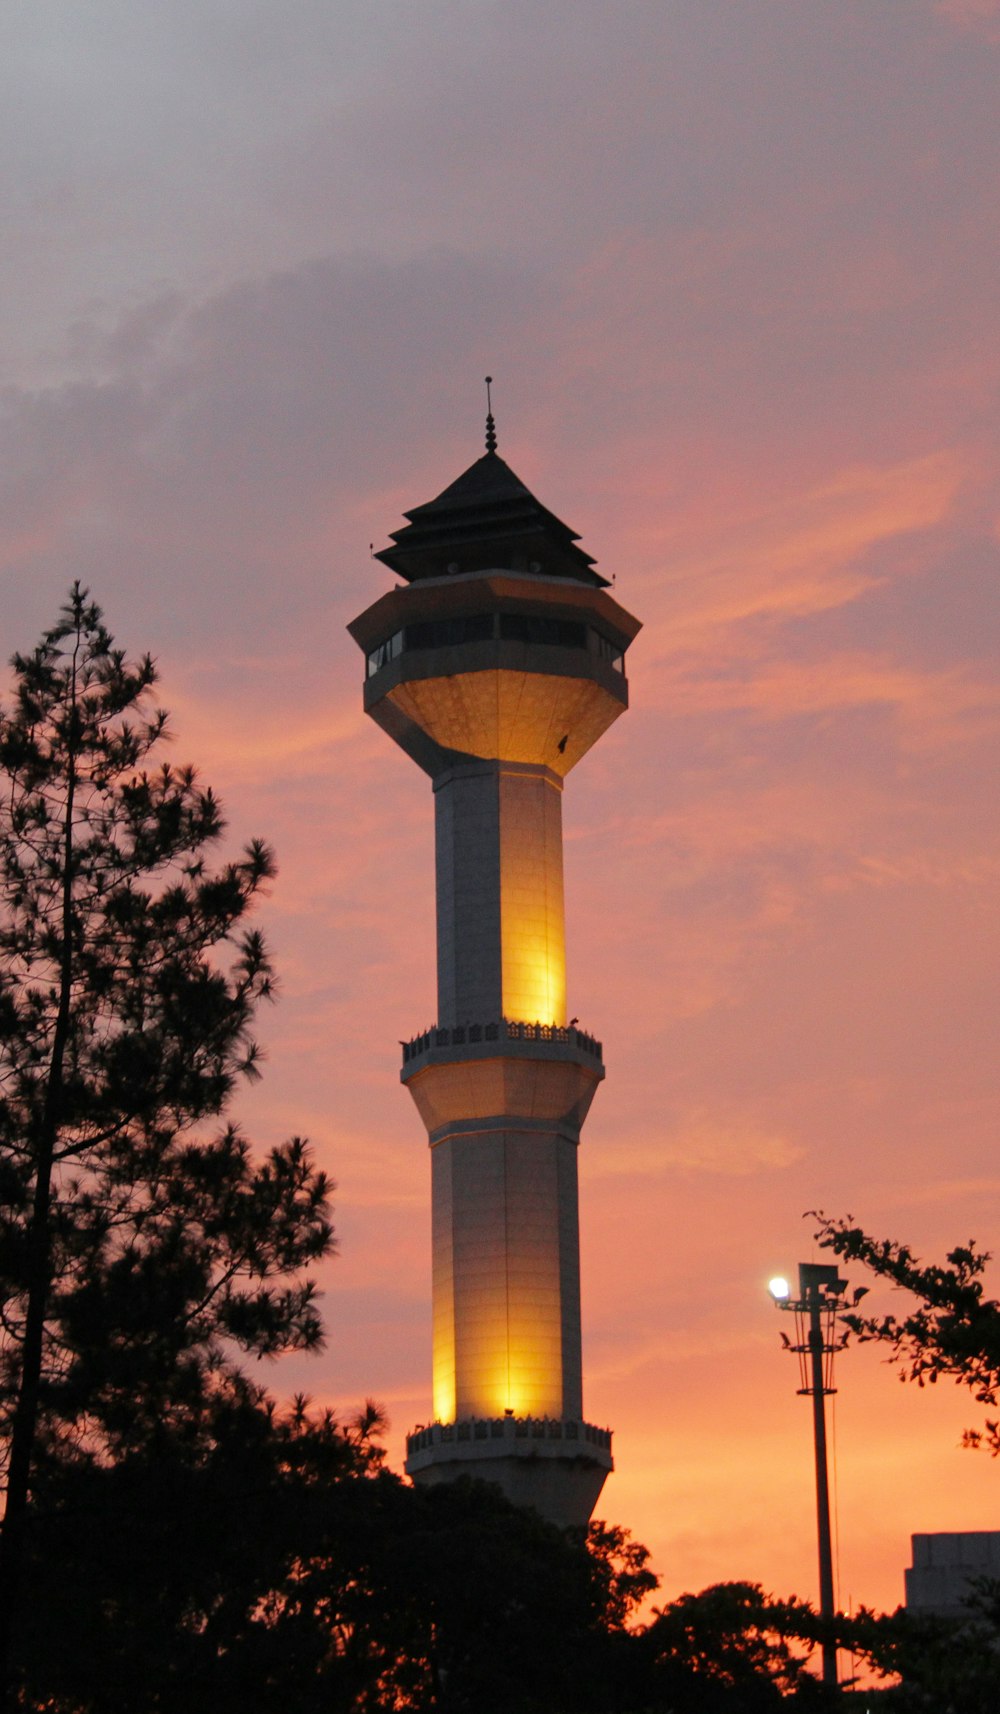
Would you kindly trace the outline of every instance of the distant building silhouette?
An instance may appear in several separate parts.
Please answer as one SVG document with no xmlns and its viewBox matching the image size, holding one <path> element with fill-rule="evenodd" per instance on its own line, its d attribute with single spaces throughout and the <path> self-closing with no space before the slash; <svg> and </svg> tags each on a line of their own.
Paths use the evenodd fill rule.
<svg viewBox="0 0 1000 1714">
<path fill-rule="evenodd" d="M 906 1607 L 908 1611 L 956 1618 L 964 1612 L 963 1601 L 971 1593 L 970 1584 L 976 1578 L 1000 1579 L 1000 1531 L 972 1531 L 916 1534 L 911 1537 L 913 1566 L 905 1570 Z"/>
</svg>

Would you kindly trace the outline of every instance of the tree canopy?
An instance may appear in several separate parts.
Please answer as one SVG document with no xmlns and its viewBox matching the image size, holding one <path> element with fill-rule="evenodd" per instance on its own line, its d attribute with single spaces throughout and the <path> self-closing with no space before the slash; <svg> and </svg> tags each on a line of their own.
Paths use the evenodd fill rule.
<svg viewBox="0 0 1000 1714">
<path fill-rule="evenodd" d="M 847 1261 L 859 1261 L 875 1275 L 915 1297 L 917 1305 L 906 1314 L 861 1315 L 855 1309 L 840 1316 L 844 1324 L 861 1342 L 876 1341 L 889 1346 L 889 1360 L 899 1365 L 901 1378 L 922 1387 L 946 1376 L 969 1388 L 978 1402 L 989 1407 L 1000 1403 L 1000 1303 L 984 1296 L 983 1276 L 992 1257 L 972 1240 L 947 1252 L 946 1265 L 922 1263 L 908 1246 L 892 1239 L 875 1239 L 854 1223 L 853 1217 L 829 1218 L 817 1211 L 819 1243 Z M 988 1447 L 994 1456 L 1000 1453 L 1000 1420 L 987 1418 L 983 1427 L 966 1431 L 966 1445 Z"/>
</svg>

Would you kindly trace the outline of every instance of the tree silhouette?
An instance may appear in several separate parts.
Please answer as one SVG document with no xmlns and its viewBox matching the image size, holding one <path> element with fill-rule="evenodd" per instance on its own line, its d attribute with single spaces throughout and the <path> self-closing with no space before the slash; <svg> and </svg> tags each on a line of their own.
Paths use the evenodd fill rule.
<svg viewBox="0 0 1000 1714">
<path fill-rule="evenodd" d="M 217 801 L 189 768 L 154 763 L 152 754 L 166 733 L 166 715 L 150 703 L 157 672 L 149 656 L 130 664 L 104 627 L 100 610 L 77 583 L 58 621 L 31 654 L 14 656 L 13 703 L 0 717 L 0 1423 L 7 1452 L 6 1505 L 0 1549 L 0 1710 L 10 1706 L 9 1657 L 32 1486 L 47 1460 L 108 1463 L 155 1446 L 158 1437 L 195 1444 L 211 1432 L 217 1403 L 259 1398 L 239 1360 L 317 1344 L 322 1336 L 310 1282 L 299 1271 L 331 1249 L 327 1183 L 299 1138 L 275 1149 L 258 1165 L 232 1122 L 204 1138 L 194 1128 L 221 1115 L 238 1081 L 255 1075 L 254 1008 L 272 992 L 272 972 L 263 939 L 243 921 L 275 865 L 260 841 L 212 870 L 204 856 L 225 828 Z"/>
<path fill-rule="evenodd" d="M 853 1223 L 853 1217 L 829 1218 L 815 1210 L 820 1244 L 849 1261 L 859 1261 L 878 1277 L 913 1295 L 919 1303 L 907 1316 L 858 1314 L 856 1308 L 840 1318 L 861 1342 L 877 1341 L 889 1346 L 889 1360 L 900 1365 L 900 1378 L 923 1387 L 947 1376 L 970 1388 L 978 1402 L 990 1407 L 1000 1403 L 1000 1304 L 983 1296 L 982 1276 L 991 1258 L 988 1252 L 978 1250 L 974 1240 L 947 1253 L 947 1265 L 924 1265 L 904 1243 L 873 1238 Z M 966 1431 L 965 1443 L 973 1448 L 985 1444 L 995 1457 L 1000 1451 L 1000 1420 L 987 1419 L 983 1428 Z M 864 1293 L 863 1287 L 856 1295 L 856 1302 Z"/>
<path fill-rule="evenodd" d="M 696 1594 L 684 1594 L 658 1612 L 640 1642 L 646 1657 L 654 1708 L 670 1709 L 678 1714 L 714 1714 L 715 1710 L 739 1709 L 741 1714 L 762 1714 L 769 1709 L 780 1710 L 791 1698 L 796 1705 L 819 1710 L 837 1705 L 837 1694 L 809 1671 L 807 1662 L 824 1635 L 824 1622 L 805 1601 L 774 1599 L 756 1583 L 732 1582 L 714 1585 Z"/>
</svg>

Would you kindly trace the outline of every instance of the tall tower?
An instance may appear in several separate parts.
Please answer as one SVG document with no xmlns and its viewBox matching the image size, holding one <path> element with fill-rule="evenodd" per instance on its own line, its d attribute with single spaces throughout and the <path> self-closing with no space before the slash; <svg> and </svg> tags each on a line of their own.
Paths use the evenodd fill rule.
<svg viewBox="0 0 1000 1714">
<path fill-rule="evenodd" d="M 432 501 L 414 509 L 378 558 L 402 579 L 348 627 L 366 656 L 364 709 L 432 779 L 436 814 L 438 1014 L 436 1027 L 404 1044 L 402 1075 L 428 1132 L 432 1165 L 434 1422 L 408 1436 L 406 1470 L 419 1482 L 434 1483 L 469 1474 L 498 1483 L 510 1498 L 564 1525 L 587 1523 L 611 1465 L 611 1433 L 584 1421 L 581 1361 L 577 1165 L 580 1130 L 604 1070 L 600 1043 L 567 1019 L 561 817 L 563 778 L 628 705 L 624 655 L 640 624 L 615 602 L 574 533 L 539 503 L 498 454 L 491 413 L 484 455 Z"/>
</svg>

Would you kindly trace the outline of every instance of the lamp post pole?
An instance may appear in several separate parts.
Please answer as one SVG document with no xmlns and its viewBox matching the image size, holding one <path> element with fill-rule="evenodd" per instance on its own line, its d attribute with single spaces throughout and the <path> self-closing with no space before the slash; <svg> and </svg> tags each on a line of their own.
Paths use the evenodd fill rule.
<svg viewBox="0 0 1000 1714">
<path fill-rule="evenodd" d="M 834 1594 L 825 1409 L 824 1357 L 827 1351 L 822 1324 L 823 1307 L 818 1291 L 814 1286 L 806 1295 L 809 1317 L 808 1339 L 813 1413 L 820 1598 L 820 1614 L 826 1620 L 832 1620 L 835 1608 Z M 824 1641 L 822 1648 L 823 1682 L 834 1687 L 837 1683 L 837 1650 L 832 1642 Z"/>
<path fill-rule="evenodd" d="M 835 1612 L 825 1410 L 825 1397 L 833 1392 L 834 1323 L 846 1285 L 832 1265 L 802 1263 L 799 1267 L 799 1297 L 795 1300 L 772 1284 L 772 1292 L 779 1307 L 795 1313 L 797 1342 L 790 1348 L 799 1356 L 801 1384 L 798 1393 L 812 1398 L 821 1618 L 832 1623 Z M 828 1639 L 822 1646 L 822 1679 L 826 1685 L 836 1688 L 838 1683 L 836 1644 Z"/>
</svg>

